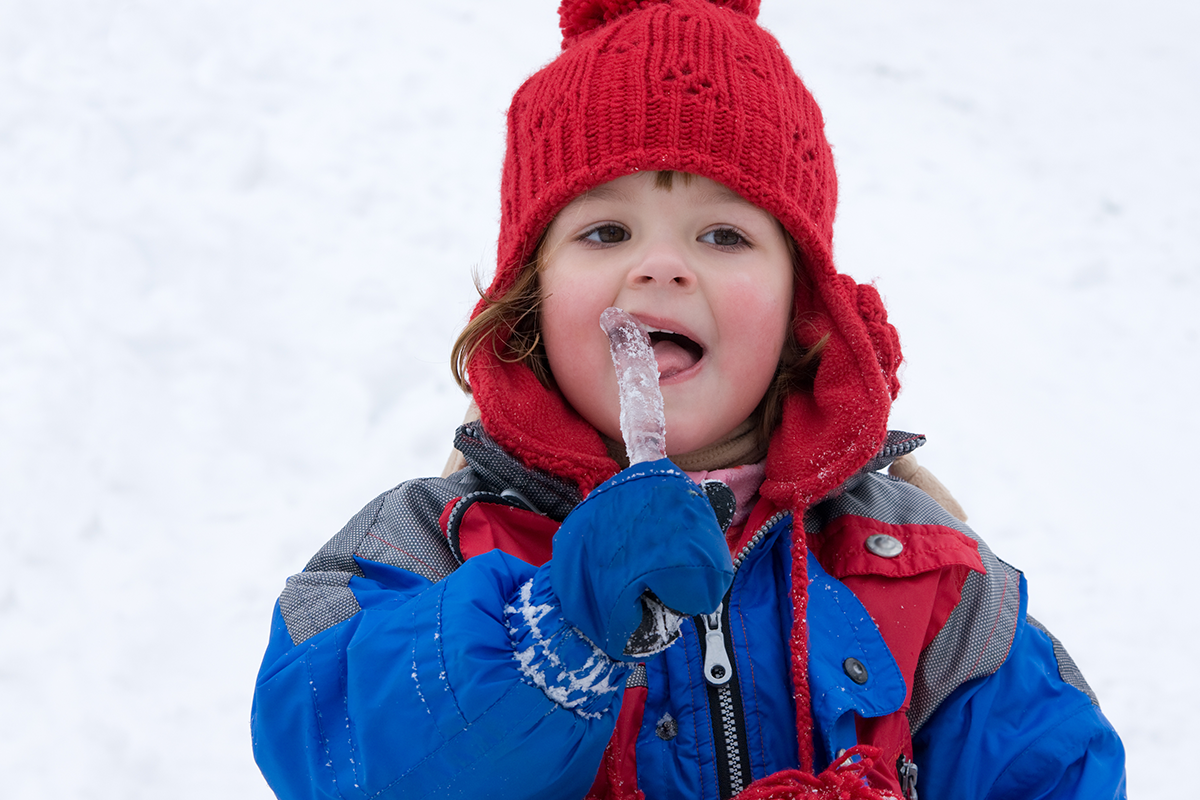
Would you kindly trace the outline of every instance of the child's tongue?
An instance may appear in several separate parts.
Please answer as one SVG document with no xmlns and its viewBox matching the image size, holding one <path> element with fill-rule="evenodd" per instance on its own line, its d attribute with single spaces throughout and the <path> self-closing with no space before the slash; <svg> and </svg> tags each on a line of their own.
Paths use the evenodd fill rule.
<svg viewBox="0 0 1200 800">
<path fill-rule="evenodd" d="M 658 368 L 660 380 L 667 378 L 692 366 L 698 361 L 697 356 L 691 351 L 673 341 L 667 340 L 658 340 L 653 345 L 653 349 Z"/>
</svg>

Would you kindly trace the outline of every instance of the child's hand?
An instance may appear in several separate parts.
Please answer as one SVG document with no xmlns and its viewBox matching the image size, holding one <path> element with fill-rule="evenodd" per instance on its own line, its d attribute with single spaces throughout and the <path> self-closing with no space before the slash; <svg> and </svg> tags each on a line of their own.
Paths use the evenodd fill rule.
<svg viewBox="0 0 1200 800">
<path fill-rule="evenodd" d="M 644 656 L 647 651 L 629 647 L 631 637 L 643 622 L 643 615 L 662 618 L 662 606 L 686 616 L 716 611 L 732 581 L 733 567 L 725 539 L 703 490 L 667 459 L 630 466 L 600 486 L 566 518 L 554 539 L 549 582 L 560 600 L 565 618 L 614 659 L 627 660 Z"/>
</svg>

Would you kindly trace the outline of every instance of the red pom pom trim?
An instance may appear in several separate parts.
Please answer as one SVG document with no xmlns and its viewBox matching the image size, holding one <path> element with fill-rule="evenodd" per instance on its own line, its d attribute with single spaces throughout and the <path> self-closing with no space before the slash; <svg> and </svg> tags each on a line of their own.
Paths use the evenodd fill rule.
<svg viewBox="0 0 1200 800">
<path fill-rule="evenodd" d="M 856 745 L 837 759 L 823 772 L 817 776 L 798 770 L 785 770 L 763 778 L 753 783 L 737 796 L 735 800 L 901 800 L 892 793 L 870 787 L 865 777 L 880 750 L 866 745 Z M 858 762 L 851 762 L 854 755 L 862 759 Z"/>
</svg>

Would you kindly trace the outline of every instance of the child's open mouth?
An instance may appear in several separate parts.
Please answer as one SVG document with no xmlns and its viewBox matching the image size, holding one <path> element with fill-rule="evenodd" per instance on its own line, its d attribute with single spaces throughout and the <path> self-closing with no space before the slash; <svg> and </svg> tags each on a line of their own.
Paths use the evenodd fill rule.
<svg viewBox="0 0 1200 800">
<path fill-rule="evenodd" d="M 659 331 L 649 330 L 648 333 L 658 367 L 660 380 L 671 377 L 693 366 L 703 357 L 705 348 L 685 335 L 667 331 Z"/>
</svg>

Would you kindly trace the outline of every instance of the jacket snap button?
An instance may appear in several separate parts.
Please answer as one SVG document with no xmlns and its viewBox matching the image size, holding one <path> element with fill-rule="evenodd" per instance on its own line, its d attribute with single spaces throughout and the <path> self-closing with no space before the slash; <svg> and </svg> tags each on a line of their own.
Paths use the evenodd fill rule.
<svg viewBox="0 0 1200 800">
<path fill-rule="evenodd" d="M 884 534 L 874 534 L 867 538 L 865 544 L 866 548 L 875 555 L 886 558 L 893 558 L 899 555 L 902 551 L 904 546 L 897 538 Z"/>
<path fill-rule="evenodd" d="M 674 718 L 668 713 L 663 716 L 656 725 L 655 731 L 657 736 L 664 741 L 669 741 L 676 737 L 678 733 L 678 724 Z"/>
<path fill-rule="evenodd" d="M 843 663 L 843 670 L 848 677 L 857 684 L 861 685 L 866 683 L 868 679 L 868 672 L 865 666 L 857 658 L 849 657 Z"/>
</svg>

